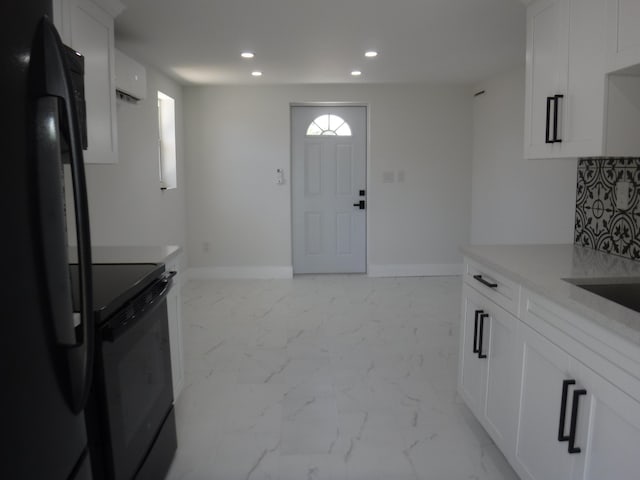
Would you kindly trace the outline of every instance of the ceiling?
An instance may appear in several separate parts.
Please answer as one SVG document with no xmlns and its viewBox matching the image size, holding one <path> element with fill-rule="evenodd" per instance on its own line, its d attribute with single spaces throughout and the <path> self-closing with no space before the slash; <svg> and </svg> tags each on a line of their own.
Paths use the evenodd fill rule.
<svg viewBox="0 0 640 480">
<path fill-rule="evenodd" d="M 472 84 L 524 63 L 525 27 L 525 0 L 122 0 L 127 7 L 116 20 L 116 45 L 132 56 L 159 69 L 182 84 L 297 84 L 320 83 L 439 83 Z M 239 54 L 245 50 L 255 51 L 255 59 L 242 59 Z M 377 58 L 364 58 L 364 52 L 372 49 L 380 52 Z M 250 76 L 252 70 L 260 70 L 265 74 L 258 78 Z M 349 75 L 352 70 L 363 71 L 358 78 Z"/>
</svg>

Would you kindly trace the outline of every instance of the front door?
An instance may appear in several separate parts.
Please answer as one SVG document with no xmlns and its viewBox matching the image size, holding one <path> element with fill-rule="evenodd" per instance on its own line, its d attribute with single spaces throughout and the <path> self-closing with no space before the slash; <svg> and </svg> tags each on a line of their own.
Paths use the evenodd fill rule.
<svg viewBox="0 0 640 480">
<path fill-rule="evenodd" d="M 292 168 L 293 270 L 295 274 L 310 273 L 366 273 L 366 107 L 344 106 L 339 107 L 321 106 L 292 106 Z"/>
</svg>

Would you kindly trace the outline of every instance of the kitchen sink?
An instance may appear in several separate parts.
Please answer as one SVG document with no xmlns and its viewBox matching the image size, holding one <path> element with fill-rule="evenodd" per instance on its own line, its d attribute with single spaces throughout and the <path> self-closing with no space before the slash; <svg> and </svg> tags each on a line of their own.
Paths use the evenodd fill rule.
<svg viewBox="0 0 640 480">
<path fill-rule="evenodd" d="M 637 312 L 640 312 L 640 278 L 627 278 L 625 279 L 564 279 L 568 282 L 593 293 Z"/>
</svg>

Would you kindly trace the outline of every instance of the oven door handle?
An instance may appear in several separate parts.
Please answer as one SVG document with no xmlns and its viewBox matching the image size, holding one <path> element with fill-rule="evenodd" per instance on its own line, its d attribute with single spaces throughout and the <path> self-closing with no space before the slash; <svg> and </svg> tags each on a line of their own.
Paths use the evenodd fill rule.
<svg viewBox="0 0 640 480">
<path fill-rule="evenodd" d="M 172 286 L 172 278 L 178 273 L 174 271 L 169 271 L 163 273 L 149 288 L 146 292 L 154 291 L 152 298 L 147 298 L 145 305 L 139 311 L 131 312 L 129 307 L 125 306 L 109 320 L 101 330 L 101 336 L 103 340 L 110 342 L 116 342 L 125 332 L 139 324 L 140 320 L 148 315 L 152 314 L 165 298 Z M 139 296 L 145 297 L 145 290 Z"/>
<path fill-rule="evenodd" d="M 165 297 L 172 286 L 173 282 L 172 279 L 177 275 L 177 271 L 166 271 L 160 278 L 160 283 L 164 284 L 163 290 L 158 293 L 152 301 L 151 303 L 155 302 L 159 298 Z"/>
</svg>

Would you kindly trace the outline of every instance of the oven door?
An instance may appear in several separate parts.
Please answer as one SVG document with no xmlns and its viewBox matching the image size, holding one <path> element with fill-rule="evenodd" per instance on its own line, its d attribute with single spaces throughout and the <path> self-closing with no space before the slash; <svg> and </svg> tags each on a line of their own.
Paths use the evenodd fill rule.
<svg viewBox="0 0 640 480">
<path fill-rule="evenodd" d="M 109 437 L 105 442 L 107 452 L 104 467 L 112 471 L 113 480 L 130 480 L 144 461 L 173 403 L 167 310 L 165 293 L 134 322 L 116 333 L 107 326 L 101 330 L 100 350 L 101 376 L 104 399 L 103 410 L 106 414 L 106 428 L 104 433 Z"/>
</svg>

